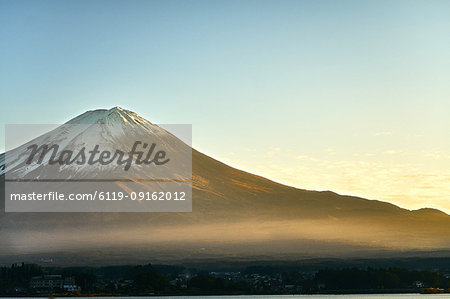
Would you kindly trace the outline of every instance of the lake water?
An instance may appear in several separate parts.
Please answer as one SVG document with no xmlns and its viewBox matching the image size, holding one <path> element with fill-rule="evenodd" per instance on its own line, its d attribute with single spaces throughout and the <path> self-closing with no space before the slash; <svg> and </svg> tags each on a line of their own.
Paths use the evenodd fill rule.
<svg viewBox="0 0 450 299">
<path fill-rule="evenodd" d="M 170 297 L 148 297 L 151 298 L 158 298 L 162 299 L 175 298 L 173 299 L 186 298 L 193 299 L 197 298 L 220 299 L 277 299 L 294 298 L 325 299 L 344 299 L 342 298 L 359 299 L 414 299 L 418 298 L 423 299 L 430 299 L 435 298 L 441 299 L 446 298 L 450 299 L 450 294 L 369 294 L 365 295 L 256 295 L 234 296 L 192 296 Z"/>
<path fill-rule="evenodd" d="M 193 299 L 199 298 L 218 299 L 283 299 L 287 298 L 294 299 L 300 299 L 304 298 L 315 299 L 339 299 L 343 298 L 358 299 L 419 299 L 450 299 L 450 294 L 368 294 L 360 295 L 354 294 L 356 295 L 253 295 L 231 296 L 166 296 L 136 297 L 73 297 L 79 299 L 91 299 L 95 298 L 106 299 L 142 299 L 146 298 L 151 299 L 171 299 L 169 298 L 178 299 L 184 298 Z M 46 297 L 32 298 L 28 297 L 25 299 L 42 299 Z M 69 297 L 57 297 L 54 299 L 66 299 Z M 4 299 L 17 299 L 20 297 L 15 297 L 13 298 L 1 298 Z"/>
<path fill-rule="evenodd" d="M 167 299 L 171 298 L 175 299 L 186 298 L 193 299 L 197 298 L 220 299 L 277 299 L 294 298 L 325 299 L 339 299 L 343 298 L 360 299 L 409 299 L 409 298 L 413 299 L 417 298 L 424 299 L 440 298 L 438 299 L 446 298 L 450 299 L 450 294 L 433 294 L 429 295 L 419 294 L 369 294 L 365 295 L 260 295 L 226 296 L 189 296 L 167 297 L 147 297 L 154 299 L 154 298 Z M 103 298 L 106 299 L 118 299 L 117 298 Z M 142 297 L 138 297 L 134 299 L 142 299 Z"/>
</svg>

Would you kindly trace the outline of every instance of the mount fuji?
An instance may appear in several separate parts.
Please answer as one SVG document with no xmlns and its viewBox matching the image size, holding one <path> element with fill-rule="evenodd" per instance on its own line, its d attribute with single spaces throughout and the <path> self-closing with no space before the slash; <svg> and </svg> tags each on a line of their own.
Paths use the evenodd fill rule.
<svg viewBox="0 0 450 299">
<path fill-rule="evenodd" d="M 38 261 L 42 258 L 50 258 L 60 263 L 72 264 L 115 263 L 155 260 L 165 261 L 191 259 L 230 258 L 251 259 L 255 258 L 278 259 L 289 259 L 305 257 L 341 257 L 393 255 L 422 252 L 430 252 L 449 255 L 450 245 L 450 216 L 435 209 L 406 210 L 389 203 L 350 196 L 343 196 L 330 191 L 310 191 L 286 186 L 262 177 L 233 168 L 197 151 L 164 129 L 144 119 L 135 113 L 115 106 L 113 109 L 88 111 L 74 118 L 63 125 L 6 153 L 11 162 L 5 170 L 5 153 L 0 154 L 1 205 L 0 218 L 0 262 L 21 261 Z M 92 138 L 106 147 L 129 146 L 130 141 L 143 136 L 149 136 L 160 141 L 168 148 L 185 148 L 192 157 L 192 213 L 5 213 L 4 181 L 6 172 L 21 177 L 34 176 L 45 170 L 39 166 L 31 168 L 18 153 L 33 143 L 57 142 L 63 147 L 70 144 L 76 148 L 82 146 L 80 140 Z M 75 165 L 59 168 L 61 177 L 92 177 L 92 168 Z M 138 167 L 134 174 L 140 178 L 152 178 L 152 174 Z M 86 124 L 85 130 L 73 131 L 69 129 L 74 124 Z M 101 132 L 93 132 L 92 124 L 101 124 L 105 129 Z"/>
</svg>

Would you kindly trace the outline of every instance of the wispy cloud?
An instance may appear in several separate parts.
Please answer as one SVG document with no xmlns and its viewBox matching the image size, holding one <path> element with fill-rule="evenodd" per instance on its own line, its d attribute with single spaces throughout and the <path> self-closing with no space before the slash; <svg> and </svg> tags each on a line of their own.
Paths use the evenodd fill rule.
<svg viewBox="0 0 450 299">
<path fill-rule="evenodd" d="M 272 148 L 271 150 L 266 153 L 266 156 L 270 158 L 272 157 L 280 151 L 280 148 Z"/>
<path fill-rule="evenodd" d="M 388 131 L 383 131 L 385 132 L 376 132 L 371 135 L 373 136 L 388 136 L 393 135 L 393 133 Z"/>
<path fill-rule="evenodd" d="M 404 152 L 402 150 L 398 150 L 393 149 L 389 150 L 383 151 L 384 154 L 391 155 L 400 154 Z"/>
</svg>

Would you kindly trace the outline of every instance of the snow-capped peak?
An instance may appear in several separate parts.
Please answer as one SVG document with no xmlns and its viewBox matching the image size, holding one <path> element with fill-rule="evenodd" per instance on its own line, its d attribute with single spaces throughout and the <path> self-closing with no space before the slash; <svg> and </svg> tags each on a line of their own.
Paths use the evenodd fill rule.
<svg viewBox="0 0 450 299">
<path fill-rule="evenodd" d="M 90 110 L 68 121 L 67 124 L 102 124 L 107 123 L 113 121 L 124 122 L 128 122 L 138 124 L 143 124 L 152 125 L 152 123 L 146 120 L 135 113 L 129 110 L 124 109 L 117 106 L 110 109 L 104 109 Z"/>
<path fill-rule="evenodd" d="M 125 151 L 129 151 L 132 145 L 137 141 L 147 142 L 148 144 L 155 143 L 178 156 L 178 148 L 184 153 L 190 152 L 190 147 L 185 144 L 180 140 L 162 128 L 150 122 L 131 111 L 118 107 L 114 107 L 109 109 L 90 110 L 70 120 L 64 124 L 49 132 L 36 138 L 25 144 L 0 156 L 0 176 L 6 172 L 19 174 L 23 176 L 37 169 L 41 165 L 25 165 L 26 154 L 31 151 L 27 149 L 31 144 L 48 145 L 57 144 L 61 151 L 68 149 L 77 151 L 88 145 L 99 145 L 102 150 L 106 149 L 113 153 L 117 149 L 122 149 Z M 60 169 L 71 169 L 77 172 L 82 169 L 86 171 L 86 167 L 78 167 L 75 165 L 66 166 L 62 165 Z M 50 158 L 49 154 L 44 161 L 45 163 Z M 9 159 L 4 159 L 6 155 Z"/>
</svg>

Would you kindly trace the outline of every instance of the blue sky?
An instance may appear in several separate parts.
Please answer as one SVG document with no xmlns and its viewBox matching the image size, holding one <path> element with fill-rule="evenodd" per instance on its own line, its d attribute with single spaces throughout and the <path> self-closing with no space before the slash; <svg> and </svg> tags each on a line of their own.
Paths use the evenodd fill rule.
<svg viewBox="0 0 450 299">
<path fill-rule="evenodd" d="M 154 123 L 193 123 L 193 147 L 232 165 L 290 185 L 311 189 L 329 189 L 344 193 L 391 201 L 409 209 L 430 205 L 450 212 L 450 116 L 450 1 L 128 1 L 1 1 L 0 5 L 0 99 L 2 106 L 1 123 L 62 123 L 86 110 L 119 106 L 132 110 Z M 2 141 L 0 151 L 5 149 Z"/>
</svg>

